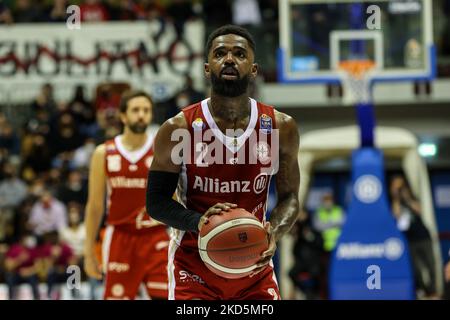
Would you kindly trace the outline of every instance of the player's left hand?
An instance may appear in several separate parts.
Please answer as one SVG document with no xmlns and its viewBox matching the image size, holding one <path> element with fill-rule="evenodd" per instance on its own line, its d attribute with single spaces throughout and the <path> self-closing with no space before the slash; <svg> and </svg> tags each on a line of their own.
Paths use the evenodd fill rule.
<svg viewBox="0 0 450 320">
<path fill-rule="evenodd" d="M 266 222 L 265 227 L 267 234 L 269 242 L 269 245 L 267 250 L 261 254 L 261 259 L 257 262 L 257 266 L 249 276 L 252 277 L 264 270 L 268 265 L 272 258 L 275 253 L 277 247 L 274 234 L 273 235 L 273 230 L 271 225 L 270 222 Z"/>
</svg>

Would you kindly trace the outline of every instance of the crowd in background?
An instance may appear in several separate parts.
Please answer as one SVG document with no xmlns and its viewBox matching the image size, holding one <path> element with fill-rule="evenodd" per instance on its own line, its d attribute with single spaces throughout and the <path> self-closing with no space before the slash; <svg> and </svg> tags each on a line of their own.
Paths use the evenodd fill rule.
<svg viewBox="0 0 450 320">
<path fill-rule="evenodd" d="M 0 113 L 0 282 L 63 282 L 67 277 L 64 273 L 54 276 L 51 271 L 57 262 L 60 270 L 65 270 L 67 266 L 74 263 L 81 266 L 84 235 L 83 221 L 85 204 L 87 199 L 87 182 L 90 159 L 96 145 L 114 137 L 122 131 L 122 125 L 118 116 L 118 98 L 117 87 L 105 85 L 93 101 L 86 99 L 83 86 L 77 86 L 70 101 L 55 101 L 52 84 L 45 84 L 36 98 L 29 105 L 32 111 L 31 115 L 21 128 L 15 128 L 4 114 Z M 193 88 L 191 78 L 186 76 L 186 84 L 174 97 L 165 103 L 167 107 L 175 110 L 203 99 L 204 95 Z M 50 251 L 55 255 L 52 263 L 46 258 Z"/>
<path fill-rule="evenodd" d="M 206 34 L 221 25 L 229 23 L 246 26 L 253 34 L 257 40 L 258 46 L 257 57 L 264 66 L 261 71 L 265 74 L 266 81 L 276 81 L 276 58 L 275 53 L 278 46 L 278 0 L 224 0 L 220 1 L 208 0 L 32 0 L 0 0 L 0 24 L 29 23 L 51 22 L 58 23 L 65 22 L 70 14 L 66 10 L 68 6 L 74 4 L 80 7 L 81 23 L 117 21 L 158 21 L 164 25 L 168 23 L 173 24 L 178 36 L 182 36 L 185 22 L 191 20 L 200 19 L 205 22 Z M 445 77 L 450 77 L 450 45 L 448 40 L 450 36 L 450 0 L 435 0 L 433 5 L 434 17 L 434 36 L 437 47 L 437 53 L 442 58 L 438 60 L 438 76 Z M 312 23 L 320 25 L 320 21 L 314 21 L 315 17 L 321 17 L 320 12 L 311 17 Z M 313 33 L 318 31 L 313 29 Z"/>
</svg>

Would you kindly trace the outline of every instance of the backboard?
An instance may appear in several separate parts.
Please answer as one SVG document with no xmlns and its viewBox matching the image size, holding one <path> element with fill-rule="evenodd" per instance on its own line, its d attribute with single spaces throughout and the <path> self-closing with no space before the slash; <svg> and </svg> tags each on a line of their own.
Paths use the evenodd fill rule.
<svg viewBox="0 0 450 320">
<path fill-rule="evenodd" d="M 357 60 L 372 64 L 368 75 L 369 81 L 404 81 L 429 80 L 435 77 L 435 48 L 433 43 L 432 20 L 432 0 L 380 0 L 374 1 L 358 0 L 279 0 L 280 16 L 280 48 L 278 54 L 278 78 L 281 83 L 336 83 L 345 80 L 345 71 L 340 67 L 347 62 Z"/>
</svg>

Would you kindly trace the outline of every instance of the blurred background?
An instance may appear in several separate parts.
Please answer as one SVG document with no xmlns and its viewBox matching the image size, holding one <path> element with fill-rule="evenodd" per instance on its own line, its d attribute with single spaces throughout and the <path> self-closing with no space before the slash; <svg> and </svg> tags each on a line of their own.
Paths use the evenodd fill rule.
<svg viewBox="0 0 450 320">
<path fill-rule="evenodd" d="M 356 125 L 355 109 L 344 102 L 342 85 L 318 83 L 284 83 L 279 81 L 280 13 L 278 0 L 225 0 L 221 1 L 151 0 L 0 0 L 0 299 L 97 299 L 101 297 L 102 284 L 85 276 L 81 269 L 81 289 L 73 290 L 67 287 L 67 266 L 74 265 L 82 266 L 82 252 L 84 236 L 83 219 L 87 193 L 87 175 L 90 158 L 95 146 L 120 133 L 122 128 L 118 115 L 118 103 L 122 92 L 131 87 L 143 89 L 151 93 L 156 103 L 153 129 L 184 107 L 208 96 L 209 88 L 203 77 L 204 49 L 207 35 L 218 26 L 231 23 L 247 27 L 256 39 L 256 59 L 260 66 L 258 79 L 251 86 L 251 96 L 294 117 L 298 123 L 302 142 L 319 145 L 324 141 L 307 135 L 331 129 Z M 436 76 L 435 80 L 381 83 L 374 88 L 376 125 L 408 130 L 413 138 L 413 146 L 425 164 L 431 193 L 431 215 L 419 218 L 419 232 L 402 229 L 403 219 L 397 224 L 410 243 L 419 240 L 431 241 L 438 252 L 433 258 L 418 256 L 421 276 L 416 281 L 417 298 L 434 299 L 446 297 L 444 267 L 449 260 L 450 240 L 450 0 L 432 0 L 433 37 L 436 48 Z M 280 243 L 276 261 L 277 270 L 284 299 L 328 299 L 327 278 L 330 253 L 336 244 L 336 235 L 345 222 L 345 215 L 351 196 L 351 164 L 349 155 L 338 154 L 318 160 L 311 166 L 302 197 L 303 210 L 286 241 Z M 400 157 L 386 157 L 385 162 L 387 191 L 393 210 L 399 186 L 409 186 L 402 178 L 404 165 Z M 295 18 L 322 29 L 329 18 L 315 6 L 313 12 L 300 12 Z M 332 210 L 339 217 L 331 228 L 318 217 L 326 210 Z M 67 10 L 70 5 L 79 5 L 81 17 L 79 30 Z M 419 187 L 410 181 L 410 196 L 420 200 Z M 388 31 L 393 35 L 404 26 L 401 22 Z M 316 31 L 310 31 L 307 39 L 314 39 Z M 270 200 L 274 201 L 276 194 L 272 186 Z"/>
</svg>

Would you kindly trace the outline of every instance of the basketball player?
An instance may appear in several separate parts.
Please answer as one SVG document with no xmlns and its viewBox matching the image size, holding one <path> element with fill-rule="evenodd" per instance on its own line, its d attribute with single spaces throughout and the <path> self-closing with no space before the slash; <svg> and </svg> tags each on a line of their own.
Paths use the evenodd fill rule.
<svg viewBox="0 0 450 320">
<path fill-rule="evenodd" d="M 153 138 L 147 134 L 147 128 L 152 119 L 152 100 L 146 93 L 139 91 L 130 91 L 123 94 L 120 106 L 120 118 L 124 125 L 124 132 L 96 148 L 91 161 L 89 180 L 89 192 L 86 213 L 85 271 L 89 276 L 99 279 L 103 276 L 95 252 L 95 242 L 104 209 L 105 196 L 107 191 L 107 227 L 104 238 L 102 251 L 103 259 L 102 265 L 105 276 L 104 299 L 134 299 L 142 282 L 144 283 L 148 294 L 152 299 L 167 299 L 167 252 L 169 238 L 166 226 L 150 218 L 146 212 L 145 198 L 148 169 L 153 159 Z"/>
<path fill-rule="evenodd" d="M 255 62 L 255 43 L 250 33 L 241 27 L 229 25 L 215 30 L 209 37 L 206 47 L 207 61 L 204 66 L 205 75 L 211 81 L 212 87 L 211 97 L 188 107 L 162 125 L 155 139 L 155 157 L 149 172 L 149 181 L 147 195 L 147 210 L 152 217 L 173 227 L 172 239 L 169 249 L 169 299 L 279 299 L 280 295 L 271 260 L 276 248 L 276 242 L 289 230 L 296 220 L 299 211 L 298 194 L 300 177 L 297 156 L 299 141 L 297 126 L 293 119 L 270 106 L 257 102 L 249 97 L 247 91 L 249 82 L 257 76 L 258 66 Z M 267 251 L 263 253 L 253 273 L 245 278 L 229 280 L 216 275 L 207 268 L 199 256 L 197 244 L 199 231 L 207 222 L 210 215 L 225 214 L 229 209 L 240 207 L 254 214 L 266 227 L 270 243 Z M 266 223 L 265 216 L 270 178 L 275 173 L 278 201 L 270 217 L 270 223 Z M 186 131 L 194 142 L 184 150 L 177 137 Z M 226 153 L 224 161 L 208 161 L 209 150 L 215 148 L 214 154 Z M 198 143 L 193 136 L 211 133 L 211 140 Z M 241 155 L 258 154 L 257 162 L 242 161 Z M 173 200 L 171 196 L 176 188 L 178 197 L 183 205 Z M 277 131 L 280 143 L 271 141 Z M 175 159 L 181 148 L 182 162 Z M 276 155 L 279 161 L 278 172 L 276 168 Z M 263 164 L 268 158 L 272 164 Z M 272 168 L 269 175 L 264 169 Z"/>
</svg>

